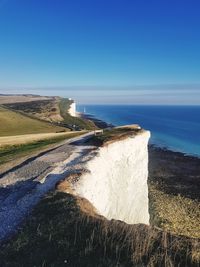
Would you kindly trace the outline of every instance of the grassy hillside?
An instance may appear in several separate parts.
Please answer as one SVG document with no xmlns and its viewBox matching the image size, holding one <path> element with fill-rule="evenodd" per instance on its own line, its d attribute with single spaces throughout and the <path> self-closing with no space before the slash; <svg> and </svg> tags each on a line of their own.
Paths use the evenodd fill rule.
<svg viewBox="0 0 200 267">
<path fill-rule="evenodd" d="M 64 127 L 68 127 L 73 130 L 73 125 L 75 125 L 77 129 L 83 129 L 92 130 L 95 128 L 97 128 L 93 122 L 87 119 L 80 118 L 76 117 L 72 117 L 68 112 L 70 105 L 73 101 L 66 98 L 55 97 L 51 99 L 37 100 L 38 101 L 21 102 L 4 104 L 5 107 L 11 110 L 20 112 L 23 116 L 23 114 L 29 115 L 32 118 L 38 118 L 41 120 L 52 122 L 56 125 L 58 123 Z"/>
<path fill-rule="evenodd" d="M 12 103 L 4 104 L 4 106 L 12 110 L 21 112 L 29 115 L 30 116 L 38 118 L 42 120 L 53 122 L 58 122 L 63 120 L 61 116 L 60 115 L 59 105 L 58 104 L 61 98 L 55 97 L 51 99 L 41 99 L 43 100 L 38 99 L 37 101 L 21 102 Z"/>
<path fill-rule="evenodd" d="M 61 127 L 52 125 L 52 124 L 35 119 L 28 117 L 17 112 L 12 111 L 6 108 L 0 107 L 0 136 L 5 136 L 18 135 L 25 134 L 42 133 L 59 132 L 67 129 Z"/>
</svg>

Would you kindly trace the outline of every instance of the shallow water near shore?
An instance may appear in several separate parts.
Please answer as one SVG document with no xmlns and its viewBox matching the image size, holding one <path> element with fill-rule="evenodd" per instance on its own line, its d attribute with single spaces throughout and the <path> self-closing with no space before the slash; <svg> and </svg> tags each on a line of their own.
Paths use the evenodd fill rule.
<svg viewBox="0 0 200 267">
<path fill-rule="evenodd" d="M 80 112 L 85 112 L 107 122 L 117 126 L 127 124 L 138 124 L 142 127 L 151 131 L 151 139 L 149 143 L 175 151 L 183 152 L 183 153 L 200 157 L 200 106 L 140 106 L 118 105 L 78 105 L 77 110 Z"/>
</svg>

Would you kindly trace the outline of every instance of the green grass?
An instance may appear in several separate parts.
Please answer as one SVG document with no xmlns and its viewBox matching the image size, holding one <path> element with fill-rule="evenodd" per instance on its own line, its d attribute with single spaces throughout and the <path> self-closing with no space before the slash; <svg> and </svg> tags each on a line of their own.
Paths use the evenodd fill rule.
<svg viewBox="0 0 200 267">
<path fill-rule="evenodd" d="M 143 266 L 147 267 L 192 266 L 198 266 L 198 247 L 199 243 L 193 240 L 182 237 L 174 236 L 144 225 L 129 225 L 122 222 L 113 220 L 109 221 L 99 216 L 92 216 L 88 213 L 83 212 L 83 206 L 91 206 L 80 198 L 77 198 L 72 195 L 57 191 L 49 194 L 40 202 L 15 238 L 10 241 L 4 248 L 0 250 L 0 266 L 7 267 L 62 267 L 66 266 L 71 267 L 124 267 Z"/>
<path fill-rule="evenodd" d="M 6 108 L 0 107 L 0 136 L 6 136 L 21 135 L 25 134 L 44 133 L 49 133 L 58 132 L 66 130 L 66 131 L 68 130 L 62 127 L 56 126 L 47 122 L 46 122 L 28 117 L 17 112 L 12 111 Z"/>
<path fill-rule="evenodd" d="M 59 103 L 60 113 L 64 120 L 64 124 L 65 123 L 69 125 L 76 125 L 80 127 L 81 129 L 94 130 L 96 128 L 97 128 L 93 122 L 89 120 L 84 119 L 76 117 L 72 117 L 68 112 L 70 105 L 73 101 L 66 98 L 62 98 Z"/>
<path fill-rule="evenodd" d="M 72 138 L 83 134 L 83 132 L 78 132 L 67 135 L 65 135 L 48 139 L 42 140 L 37 141 L 25 144 L 0 147 L 0 165 L 13 161 L 16 159 L 20 158 L 18 157 L 23 157 L 31 154 L 31 153 L 39 151 L 39 150 L 47 148 L 50 145 L 55 144 L 64 140 Z"/>
</svg>

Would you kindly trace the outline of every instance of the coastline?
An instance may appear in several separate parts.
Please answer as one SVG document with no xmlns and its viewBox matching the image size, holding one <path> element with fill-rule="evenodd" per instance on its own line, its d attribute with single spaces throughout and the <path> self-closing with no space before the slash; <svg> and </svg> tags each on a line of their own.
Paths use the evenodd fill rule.
<svg viewBox="0 0 200 267">
<path fill-rule="evenodd" d="M 150 106 L 142 105 L 101 105 L 89 104 L 83 105 L 77 105 L 78 111 L 88 113 L 108 123 L 112 123 L 117 126 L 134 123 L 134 122 L 146 129 L 150 129 L 152 134 L 151 138 L 149 143 L 168 150 L 176 152 L 180 152 L 186 155 L 198 157 L 200 158 L 200 141 L 199 137 L 200 125 L 199 119 L 200 113 L 200 107 L 172 106 L 158 106 L 154 105 Z"/>
<path fill-rule="evenodd" d="M 185 194 L 190 197 L 200 200 L 199 192 L 198 188 L 200 187 L 200 181 L 199 177 L 200 169 L 200 157 L 177 151 L 174 151 L 165 147 L 162 147 L 158 145 L 152 144 L 148 144 L 149 156 L 149 181 L 156 180 L 154 181 L 160 180 L 161 176 L 165 177 L 164 183 L 168 183 L 168 180 L 173 180 L 173 183 L 171 183 L 170 187 L 173 191 L 177 191 L 178 195 L 178 187 L 182 189 L 183 186 Z M 96 123 L 103 128 L 116 127 L 108 123 L 99 119 L 92 115 L 88 114 L 79 113 L 79 116 L 89 119 Z"/>
<path fill-rule="evenodd" d="M 94 123 L 98 128 L 102 129 L 114 127 L 114 125 L 112 124 L 110 124 L 102 120 L 101 120 L 94 116 L 90 114 L 78 112 L 76 112 L 77 117 L 81 117 L 80 118 L 89 120 L 94 122 Z"/>
<path fill-rule="evenodd" d="M 200 238 L 199 223 L 200 213 L 199 215 L 200 198 L 199 194 L 200 182 L 199 176 L 200 170 L 200 158 L 195 155 L 190 155 L 180 152 L 171 150 L 165 147 L 159 147 L 158 145 L 148 144 L 149 158 L 149 175 L 148 179 L 150 223 L 158 227 L 178 235 L 182 235 L 195 238 Z M 100 121 L 100 126 L 108 126 L 108 124 L 99 120 L 93 116 L 86 114 L 85 118 L 93 120 L 95 122 Z"/>
<path fill-rule="evenodd" d="M 151 143 L 148 145 L 151 151 L 152 149 L 157 150 L 167 153 L 173 153 L 180 156 L 185 157 L 187 157 L 191 159 L 199 159 L 200 161 L 200 156 L 196 155 L 197 154 L 192 154 L 184 152 L 182 152 L 165 147 L 158 144 L 155 144 Z M 88 113 L 76 112 L 77 117 L 82 117 L 80 118 L 87 119 L 93 121 L 98 128 L 102 129 L 115 127 L 117 125 L 110 124 L 103 120 L 99 119 L 93 115 L 92 115 Z"/>
</svg>

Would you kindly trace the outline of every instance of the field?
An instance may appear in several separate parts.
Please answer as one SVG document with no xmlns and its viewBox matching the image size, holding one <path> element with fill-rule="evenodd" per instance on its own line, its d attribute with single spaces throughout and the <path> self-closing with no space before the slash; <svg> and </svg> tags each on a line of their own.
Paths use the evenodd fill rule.
<svg viewBox="0 0 200 267">
<path fill-rule="evenodd" d="M 67 129 L 63 127 L 56 126 L 52 124 L 46 122 L 31 118 L 17 112 L 15 112 L 3 107 L 0 107 L 0 136 L 9 136 L 26 134 L 41 133 L 52 133 L 64 131 L 67 131 Z"/>
</svg>

